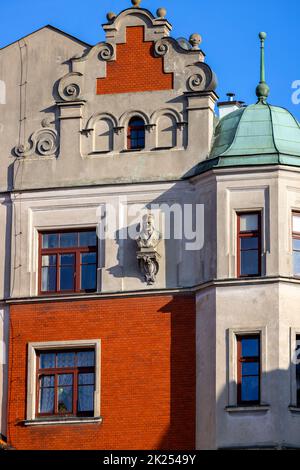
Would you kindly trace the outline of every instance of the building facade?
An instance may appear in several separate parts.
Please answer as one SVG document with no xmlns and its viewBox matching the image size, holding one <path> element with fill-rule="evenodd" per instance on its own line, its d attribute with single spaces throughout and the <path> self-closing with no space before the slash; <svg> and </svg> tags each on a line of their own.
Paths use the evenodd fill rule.
<svg viewBox="0 0 300 470">
<path fill-rule="evenodd" d="M 298 447 L 300 443 L 299 381 L 296 347 L 300 336 L 299 303 L 300 175 L 300 127 L 288 110 L 267 104 L 268 89 L 264 76 L 263 56 L 265 35 L 261 32 L 262 56 L 261 81 L 257 89 L 258 103 L 246 107 L 236 100 L 219 104 L 221 120 L 216 117 L 216 79 L 200 48 L 201 36 L 193 33 L 188 41 L 172 39 L 165 9 L 160 8 L 155 15 L 139 6 L 140 1 L 134 0 L 131 8 L 107 15 L 106 41 L 92 46 L 48 26 L 0 50 L 0 78 L 7 88 L 1 115 L 3 130 L 0 136 L 2 167 L 0 178 L 1 203 L 0 286 L 1 303 L 0 334 L 3 355 L 0 373 L 0 433 L 16 449 L 205 449 L 244 447 Z"/>
</svg>

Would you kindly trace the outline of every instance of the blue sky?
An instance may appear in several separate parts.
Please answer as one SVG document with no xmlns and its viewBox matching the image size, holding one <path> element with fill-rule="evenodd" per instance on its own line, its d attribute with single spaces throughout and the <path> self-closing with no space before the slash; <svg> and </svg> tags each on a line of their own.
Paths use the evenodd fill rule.
<svg viewBox="0 0 300 470">
<path fill-rule="evenodd" d="M 206 61 L 217 74 L 219 83 L 217 91 L 221 99 L 225 99 L 226 91 L 234 91 L 238 99 L 251 103 L 255 101 L 255 88 L 259 78 L 259 43 L 257 35 L 259 31 L 266 31 L 268 35 L 266 46 L 267 81 L 271 89 L 269 103 L 287 107 L 300 121 L 300 105 L 293 104 L 291 99 L 292 93 L 291 85 L 294 80 L 300 80 L 300 34 L 299 30 L 300 14 L 300 0 L 216 0 L 212 1 L 204 0 L 143 0 L 141 5 L 155 13 L 157 8 L 163 6 L 167 8 L 167 17 L 173 26 L 172 36 L 176 38 L 182 36 L 187 37 L 194 32 L 199 32 L 203 37 L 202 48 L 206 54 Z M 47 24 L 57 27 L 91 44 L 95 44 L 104 38 L 101 24 L 106 21 L 106 12 L 111 11 L 117 12 L 132 5 L 129 0 L 0 0 L 0 48 Z"/>
</svg>

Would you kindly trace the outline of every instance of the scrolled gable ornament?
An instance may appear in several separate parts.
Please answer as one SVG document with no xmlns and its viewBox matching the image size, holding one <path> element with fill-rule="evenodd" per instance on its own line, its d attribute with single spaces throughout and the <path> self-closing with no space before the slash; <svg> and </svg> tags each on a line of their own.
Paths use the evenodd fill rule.
<svg viewBox="0 0 300 470">
<path fill-rule="evenodd" d="M 203 89 L 203 85 L 202 84 L 204 80 L 203 75 L 199 74 L 195 74 L 188 78 L 188 86 L 191 91 L 199 91 Z"/>
<path fill-rule="evenodd" d="M 107 61 L 113 60 L 115 56 L 115 49 L 113 45 L 109 43 L 102 43 L 100 44 L 99 45 L 99 51 L 98 56 L 100 60 Z"/>
<path fill-rule="evenodd" d="M 42 124 L 43 127 L 32 134 L 29 139 L 29 142 L 25 144 L 19 144 L 14 148 L 14 152 L 17 157 L 29 157 L 35 154 L 42 156 L 52 157 L 55 156 L 59 148 L 59 137 L 57 131 L 51 128 L 45 127 L 46 121 L 43 121 Z"/>
<path fill-rule="evenodd" d="M 151 285 L 155 283 L 157 274 L 159 270 L 159 262 L 160 256 L 156 249 L 161 240 L 161 233 L 155 229 L 154 218 L 152 214 L 147 214 L 143 216 L 143 217 L 141 230 L 136 240 L 138 247 L 137 255 L 137 259 L 139 263 L 140 269 L 148 285 Z"/>
<path fill-rule="evenodd" d="M 61 100 L 67 102 L 80 100 L 81 88 L 82 74 L 78 72 L 71 72 L 66 75 L 60 79 L 58 86 L 58 94 Z"/>
<path fill-rule="evenodd" d="M 155 42 L 154 47 L 155 54 L 158 56 L 162 56 L 166 55 L 169 50 L 169 47 L 168 40 L 164 38 L 161 39 Z"/>
<path fill-rule="evenodd" d="M 215 90 L 217 84 L 217 80 L 215 74 L 207 64 L 200 62 L 187 66 L 186 70 L 187 80 L 187 90 L 192 92 L 211 91 Z"/>
</svg>

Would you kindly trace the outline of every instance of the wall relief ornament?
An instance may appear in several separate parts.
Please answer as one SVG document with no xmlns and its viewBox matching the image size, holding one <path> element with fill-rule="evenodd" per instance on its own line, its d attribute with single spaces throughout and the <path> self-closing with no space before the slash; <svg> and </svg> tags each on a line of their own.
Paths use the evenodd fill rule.
<svg viewBox="0 0 300 470">
<path fill-rule="evenodd" d="M 80 99 L 82 74 L 78 72 L 71 72 L 60 79 L 58 87 L 58 93 L 60 97 L 63 101 L 72 101 Z"/>
<path fill-rule="evenodd" d="M 108 61 L 114 59 L 115 57 L 115 49 L 113 45 L 109 43 L 102 43 L 100 44 L 99 45 L 99 53 L 98 55 L 100 60 Z"/>
<path fill-rule="evenodd" d="M 156 55 L 160 56 L 164 56 L 169 51 L 169 47 L 168 40 L 163 38 L 155 42 L 154 49 Z"/>
<path fill-rule="evenodd" d="M 197 91 L 202 89 L 203 76 L 200 74 L 195 74 L 188 78 L 188 87 L 193 91 Z"/>
<path fill-rule="evenodd" d="M 20 144 L 15 147 L 14 151 L 17 157 L 28 157 L 33 155 L 38 154 L 42 156 L 55 156 L 56 153 L 59 147 L 59 142 L 58 133 L 54 129 L 44 126 L 50 122 L 45 119 L 42 122 L 42 128 L 36 131 L 31 135 L 27 144 Z"/>
<path fill-rule="evenodd" d="M 157 274 L 159 270 L 159 262 L 160 256 L 156 249 L 162 237 L 159 231 L 155 229 L 154 220 L 154 215 L 150 213 L 143 216 L 142 227 L 140 232 L 136 240 L 138 247 L 137 255 L 137 259 L 139 263 L 140 269 L 148 285 L 151 285 L 155 283 Z"/>
<path fill-rule="evenodd" d="M 187 89 L 193 92 L 204 91 L 208 91 L 215 90 L 217 83 L 216 76 L 208 65 L 202 62 L 198 62 L 198 63 L 191 65 L 187 67 Z"/>
</svg>

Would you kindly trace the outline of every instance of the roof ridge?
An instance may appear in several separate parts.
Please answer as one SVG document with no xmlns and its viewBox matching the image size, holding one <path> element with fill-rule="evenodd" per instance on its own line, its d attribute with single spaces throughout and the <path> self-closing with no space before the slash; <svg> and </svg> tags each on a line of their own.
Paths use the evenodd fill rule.
<svg viewBox="0 0 300 470">
<path fill-rule="evenodd" d="M 240 118 L 235 132 L 234 137 L 229 147 L 223 153 L 219 155 L 220 157 L 225 156 L 226 156 L 226 153 L 231 149 L 234 144 L 236 140 L 237 135 L 240 127 L 242 118 L 246 110 L 249 106 L 245 106 L 247 107 L 241 108 L 243 112 L 241 112 Z M 249 105 L 251 106 L 253 105 Z"/>
<path fill-rule="evenodd" d="M 25 35 L 2 47 L 0 47 L 0 52 L 10 46 L 22 40 L 47 28 L 59 33 L 72 39 L 84 45 L 90 47 L 94 47 L 90 44 L 84 41 L 69 33 L 65 32 L 65 31 L 50 24 L 47 24 Z"/>
<path fill-rule="evenodd" d="M 278 146 L 277 147 L 274 131 L 274 122 L 272 112 L 271 105 L 267 103 L 266 104 L 269 110 L 270 114 L 271 125 L 272 137 L 273 142 L 275 150 L 277 151 L 279 157 L 280 153 Z"/>
</svg>

